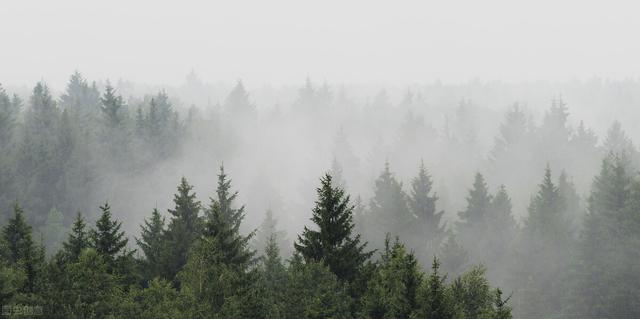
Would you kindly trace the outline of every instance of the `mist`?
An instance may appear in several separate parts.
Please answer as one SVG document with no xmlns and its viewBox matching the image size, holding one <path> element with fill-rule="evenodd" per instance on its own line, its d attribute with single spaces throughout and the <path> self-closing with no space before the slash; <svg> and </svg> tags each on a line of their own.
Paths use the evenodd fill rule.
<svg viewBox="0 0 640 319">
<path fill-rule="evenodd" d="M 640 102 L 639 43 L 631 40 L 640 26 L 630 3 L 597 4 L 577 1 L 516 4 L 507 1 L 434 3 L 402 1 L 394 5 L 365 1 L 312 3 L 294 1 L 214 3 L 113 2 L 102 4 L 66 0 L 53 3 L 19 2 L 3 4 L 0 34 L 6 46 L 0 54 L 0 222 L 3 232 L 0 250 L 1 305 L 31 307 L 60 318 L 91 313 L 126 317 L 141 313 L 180 317 L 294 318 L 302 312 L 342 318 L 429 318 L 436 286 L 443 284 L 443 318 L 594 318 L 635 318 L 640 312 L 634 297 L 640 290 L 638 271 L 640 198 L 638 106 Z M 85 282 L 87 273 L 116 288 L 86 286 L 86 293 L 99 291 L 114 298 L 94 310 L 88 301 L 69 306 L 73 296 L 67 282 Z M 344 220 L 345 240 L 329 245 L 319 239 L 335 220 Z M 159 290 L 176 304 L 139 301 Z M 329 301 L 323 307 L 312 304 L 320 294 Z M 110 249 L 99 246 L 107 239 L 115 241 Z M 86 225 L 86 244 L 78 238 Z"/>
</svg>

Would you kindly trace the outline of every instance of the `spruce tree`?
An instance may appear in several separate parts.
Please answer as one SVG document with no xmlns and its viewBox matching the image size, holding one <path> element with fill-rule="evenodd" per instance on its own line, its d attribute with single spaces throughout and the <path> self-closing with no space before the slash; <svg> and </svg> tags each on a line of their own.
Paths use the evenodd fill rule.
<svg viewBox="0 0 640 319">
<path fill-rule="evenodd" d="M 393 236 L 399 236 L 403 239 L 402 235 L 415 221 L 407 205 L 407 197 L 405 193 L 402 189 L 402 183 L 396 180 L 390 169 L 389 163 L 387 162 L 383 171 L 375 182 L 374 196 L 369 204 L 370 208 L 370 217 L 366 228 L 368 232 L 367 239 L 371 242 L 383 242 L 387 232 Z"/>
<path fill-rule="evenodd" d="M 64 258 L 70 262 L 76 262 L 78 259 L 82 251 L 87 248 L 91 245 L 89 234 L 86 228 L 86 224 L 83 217 L 79 211 L 73 223 L 71 231 L 68 236 L 66 241 L 63 244 L 63 252 Z"/>
<path fill-rule="evenodd" d="M 178 187 L 178 193 L 174 195 L 174 200 L 175 208 L 169 210 L 171 217 L 165 233 L 166 249 L 163 259 L 163 264 L 165 267 L 165 278 L 172 280 L 186 262 L 189 249 L 202 232 L 202 223 L 199 214 L 201 207 L 200 202 L 196 200 L 196 195 L 193 191 L 193 186 L 189 185 L 185 177 L 183 177 Z"/>
<path fill-rule="evenodd" d="M 123 97 L 116 95 L 115 89 L 108 83 L 106 87 L 105 92 L 100 99 L 101 103 L 101 107 L 100 108 L 105 118 L 108 127 L 118 127 L 122 120 L 121 111 L 124 105 Z"/>
<path fill-rule="evenodd" d="M 455 306 L 451 297 L 451 293 L 445 283 L 446 276 L 441 276 L 439 270 L 440 264 L 437 258 L 434 257 L 431 269 L 431 272 L 421 286 L 418 296 L 418 309 L 413 313 L 413 318 L 446 319 L 456 318 L 456 313 Z"/>
<path fill-rule="evenodd" d="M 444 211 L 436 211 L 436 202 L 438 198 L 432 190 L 433 183 L 423 163 L 421 162 L 418 174 L 411 182 L 411 190 L 408 200 L 409 207 L 412 213 L 416 218 L 415 225 L 410 229 L 413 231 L 412 240 L 415 248 L 426 247 L 427 255 L 432 255 L 436 251 L 445 235 L 445 224 L 441 221 Z"/>
<path fill-rule="evenodd" d="M 226 111 L 236 115 L 246 115 L 252 112 L 255 108 L 249 100 L 249 94 L 244 87 L 243 83 L 239 79 L 235 86 L 226 98 L 224 103 L 224 107 Z"/>
<path fill-rule="evenodd" d="M 205 224 L 204 234 L 206 239 L 216 246 L 218 250 L 223 256 L 223 263 L 237 265 L 243 268 L 247 266 L 253 259 L 255 252 L 249 249 L 249 242 L 254 234 L 253 232 L 246 236 L 240 235 L 240 229 L 241 223 L 244 217 L 244 206 L 235 209 L 234 202 L 239 192 L 231 192 L 231 181 L 224 172 L 224 168 L 222 165 L 218 177 L 218 187 L 216 191 L 217 196 L 211 199 L 211 203 L 207 213 L 207 220 Z"/>
<path fill-rule="evenodd" d="M 101 215 L 97 221 L 95 228 L 90 231 L 91 244 L 97 254 L 99 254 L 107 265 L 110 272 L 114 270 L 117 258 L 125 256 L 126 251 L 126 246 L 128 242 L 128 239 L 125 235 L 124 231 L 121 231 L 122 223 L 112 218 L 111 209 L 107 201 L 100 208 L 102 212 Z"/>
<path fill-rule="evenodd" d="M 141 225 L 141 238 L 136 240 L 136 242 L 143 252 L 145 257 L 143 264 L 145 271 L 146 278 L 151 279 L 162 275 L 163 266 L 162 261 L 163 254 L 166 248 L 164 233 L 165 231 L 165 221 L 164 217 L 161 217 L 157 208 L 154 208 L 150 219 L 145 219 L 143 225 Z"/>
<path fill-rule="evenodd" d="M 9 264 L 21 270 L 25 274 L 26 279 L 19 291 L 23 293 L 37 293 L 42 287 L 44 260 L 44 249 L 35 245 L 32 239 L 32 227 L 28 225 L 24 217 L 23 212 L 19 205 L 15 203 L 13 209 L 14 215 L 3 229 L 3 238 L 7 248 L 7 257 Z"/>
<path fill-rule="evenodd" d="M 491 207 L 491 203 L 492 197 L 489 193 L 487 185 L 482 174 L 476 173 L 472 189 L 469 190 L 469 194 L 466 199 L 467 203 L 466 209 L 458 213 L 459 220 L 456 224 L 459 237 L 463 246 L 467 248 L 473 255 L 471 256 L 476 260 L 481 259 L 480 253 L 486 249 L 486 238 L 488 226 L 488 220 Z"/>
<path fill-rule="evenodd" d="M 255 237 L 253 239 L 253 247 L 257 249 L 258 254 L 266 254 L 266 247 L 271 239 L 275 240 L 280 252 L 284 252 L 283 256 L 288 256 L 290 252 L 289 246 L 290 244 L 286 237 L 286 231 L 278 229 L 277 220 L 273 215 L 273 211 L 269 208 L 266 212 L 265 217 L 257 230 Z"/>
<path fill-rule="evenodd" d="M 404 246 L 396 239 L 395 243 L 391 247 L 387 239 L 384 253 L 382 256 L 382 261 L 368 285 L 367 289 L 360 302 L 362 302 L 361 317 L 366 318 L 409 318 L 412 312 L 417 309 L 417 292 L 423 279 L 417 261 L 411 252 L 407 253 Z"/>
<path fill-rule="evenodd" d="M 354 227 L 353 220 L 353 207 L 350 203 L 349 197 L 342 189 L 332 186 L 332 176 L 327 174 L 320 179 L 321 185 L 317 190 L 318 197 L 311 220 L 316 224 L 317 230 L 311 229 L 305 226 L 302 234 L 298 236 L 298 240 L 294 245 L 297 252 L 307 261 L 323 262 L 342 281 L 353 281 L 365 262 L 373 253 L 365 251 L 366 243 L 362 244 L 359 234 L 354 236 L 352 232 Z"/>
</svg>

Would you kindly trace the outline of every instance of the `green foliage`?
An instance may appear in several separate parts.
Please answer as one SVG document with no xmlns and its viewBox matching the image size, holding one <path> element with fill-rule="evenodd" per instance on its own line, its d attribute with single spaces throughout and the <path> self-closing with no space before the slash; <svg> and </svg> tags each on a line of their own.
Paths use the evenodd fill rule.
<svg viewBox="0 0 640 319">
<path fill-rule="evenodd" d="M 166 247 L 163 258 L 163 264 L 165 268 L 165 272 L 164 277 L 168 279 L 173 280 L 175 276 L 185 264 L 187 259 L 187 254 L 192 244 L 201 233 L 201 220 L 199 215 L 200 209 L 200 202 L 196 200 L 196 195 L 193 191 L 193 186 L 189 185 L 185 177 L 183 177 L 178 187 L 178 193 L 174 195 L 174 200 L 175 208 L 169 210 L 171 217 L 165 233 Z"/>
<path fill-rule="evenodd" d="M 122 300 L 122 293 L 121 289 L 117 284 L 116 278 L 108 272 L 108 263 L 105 259 L 104 255 L 91 248 L 83 250 L 77 262 L 70 264 L 65 274 L 68 278 L 67 282 L 68 286 L 62 291 L 64 304 L 56 305 L 64 310 L 65 318 L 106 318 L 114 314 L 118 308 Z"/>
<path fill-rule="evenodd" d="M 288 272 L 288 283 L 285 294 L 285 309 L 282 318 L 289 319 L 316 319 L 329 318 L 344 319 L 351 318 L 350 309 L 351 299 L 344 287 L 338 280 L 335 274 L 325 265 L 319 262 L 311 261 L 304 263 L 300 259 L 292 262 Z"/>
<path fill-rule="evenodd" d="M 161 217 L 157 208 L 154 208 L 150 219 L 145 219 L 143 225 L 141 225 L 141 238 L 136 240 L 136 242 L 144 254 L 145 258 L 143 265 L 145 270 L 144 274 L 145 278 L 150 279 L 163 275 L 163 259 L 162 259 L 166 244 L 164 236 L 165 228 L 165 221 L 164 217 Z"/>
<path fill-rule="evenodd" d="M 423 274 L 420 272 L 418 264 L 412 253 L 407 253 L 404 246 L 397 239 L 391 248 L 387 239 L 385 252 L 382 256 L 382 261 L 373 277 L 370 281 L 367 289 L 360 302 L 362 303 L 360 317 L 365 318 L 409 318 L 410 314 L 417 309 L 417 292 L 422 280 Z"/>
<path fill-rule="evenodd" d="M 147 288 L 143 289 L 135 287 L 128 292 L 119 308 L 119 316 L 123 318 L 160 319 L 185 318 L 189 312 L 190 301 L 187 296 L 183 295 L 172 287 L 171 283 L 165 280 L 156 278 L 150 281 Z"/>
<path fill-rule="evenodd" d="M 109 271 L 111 271 L 115 268 L 116 260 L 125 255 L 125 248 L 128 242 L 128 240 L 124 233 L 121 229 L 122 223 L 112 219 L 111 209 L 107 201 L 103 206 L 99 206 L 102 212 L 100 217 L 96 223 L 96 227 L 90 231 L 91 245 L 95 250 L 97 254 L 101 255 L 108 267 Z"/>
<path fill-rule="evenodd" d="M 332 185 L 332 176 L 328 174 L 321 178 L 321 185 L 317 190 L 318 197 L 311 220 L 316 224 L 317 230 L 310 229 L 305 226 L 304 230 L 294 245 L 297 252 L 308 262 L 312 261 L 324 263 L 342 281 L 353 281 L 367 259 L 371 256 L 373 252 L 365 252 L 365 244 L 360 244 L 360 235 L 353 235 L 353 207 L 349 201 L 349 196 L 344 194 L 343 190 Z"/>
<path fill-rule="evenodd" d="M 87 248 L 91 245 L 89 234 L 86 228 L 86 224 L 82 215 L 78 213 L 72 227 L 71 231 L 68 236 L 67 240 L 63 244 L 63 254 L 65 259 L 69 261 L 73 262 L 77 261 L 82 251 Z"/>
<path fill-rule="evenodd" d="M 427 278 L 423 282 L 418 292 L 418 309 L 412 314 L 411 318 L 445 319 L 452 318 L 460 318 L 459 314 L 453 299 L 451 291 L 445 284 L 445 280 L 446 276 L 442 276 L 439 272 L 440 262 L 434 257 L 432 265 L 432 271 Z"/>
</svg>

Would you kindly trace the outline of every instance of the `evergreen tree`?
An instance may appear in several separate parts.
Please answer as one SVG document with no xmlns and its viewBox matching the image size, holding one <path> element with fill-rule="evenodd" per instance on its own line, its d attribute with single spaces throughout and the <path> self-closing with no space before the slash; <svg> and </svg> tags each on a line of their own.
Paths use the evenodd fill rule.
<svg viewBox="0 0 640 319">
<path fill-rule="evenodd" d="M 64 303 L 56 306 L 63 309 L 65 318 L 107 318 L 115 313 L 121 301 L 122 296 L 121 290 L 117 284 L 115 277 L 108 272 L 108 263 L 105 259 L 104 255 L 91 248 L 82 251 L 77 262 L 71 264 L 65 274 L 68 278 L 69 286 L 65 287 L 66 289 L 60 292 L 64 296 L 62 299 Z"/>
<path fill-rule="evenodd" d="M 277 228 L 277 219 L 273 215 L 273 211 L 269 208 L 266 212 L 265 216 L 253 239 L 253 245 L 256 249 L 258 254 L 266 254 L 266 248 L 268 244 L 273 237 L 280 252 L 285 251 L 285 256 L 289 256 L 288 249 L 290 243 L 286 237 L 286 232 Z"/>
<path fill-rule="evenodd" d="M 445 282 L 446 276 L 441 276 L 439 272 L 440 263 L 435 256 L 432 265 L 432 271 L 421 286 L 418 295 L 418 309 L 413 313 L 412 318 L 446 319 L 451 318 L 456 318 L 456 310 L 449 289 L 446 287 Z"/>
<path fill-rule="evenodd" d="M 445 224 L 441 221 L 444 211 L 436 211 L 436 202 L 438 198 L 432 190 L 433 183 L 423 163 L 421 163 L 418 174 L 412 181 L 411 185 L 412 189 L 408 199 L 408 205 L 412 213 L 417 219 L 413 228 L 414 233 L 413 237 L 420 240 L 413 240 L 415 247 L 426 247 L 427 255 L 433 255 L 439 246 L 445 235 Z"/>
<path fill-rule="evenodd" d="M 344 194 L 344 190 L 332 186 L 332 176 L 327 174 L 320 179 L 321 185 L 317 190 L 318 198 L 314 207 L 312 220 L 317 227 L 317 231 L 306 227 L 294 245 L 297 252 L 307 261 L 324 262 L 340 281 L 353 281 L 365 262 L 373 253 L 364 251 L 366 244 L 360 244 L 360 235 L 352 235 L 353 227 L 353 207 L 349 202 L 349 196 Z"/>
<path fill-rule="evenodd" d="M 461 274 L 468 265 L 469 263 L 469 253 L 456 241 L 456 237 L 450 230 L 448 233 L 447 239 L 439 249 L 439 254 L 443 269 L 449 274 L 454 277 Z"/>
<path fill-rule="evenodd" d="M 62 246 L 64 239 L 64 237 L 68 230 L 63 224 L 63 220 L 64 218 L 62 213 L 56 209 L 52 209 L 47 215 L 44 226 L 40 229 L 44 242 L 47 243 L 46 250 L 49 256 L 53 255 Z"/>
<path fill-rule="evenodd" d="M 368 285 L 367 289 L 361 300 L 362 306 L 361 317 L 366 318 L 409 318 L 410 314 L 417 309 L 417 291 L 423 279 L 417 261 L 412 253 L 407 253 L 404 246 L 397 239 L 391 248 L 388 239 L 386 242 L 386 248 L 382 258 L 382 262 Z"/>
<path fill-rule="evenodd" d="M 22 210 L 16 202 L 13 209 L 15 215 L 9 220 L 7 225 L 3 229 L 2 235 L 7 248 L 6 258 L 9 264 L 21 270 L 25 276 L 25 281 L 22 287 L 18 290 L 23 293 L 36 293 L 41 287 L 42 274 L 44 263 L 44 254 L 42 250 L 33 243 L 32 236 L 32 227 L 26 223 Z"/>
<path fill-rule="evenodd" d="M 261 273 L 265 284 L 265 288 L 269 299 L 267 303 L 269 305 L 269 310 L 267 318 L 282 318 L 284 310 L 285 296 L 285 291 L 287 283 L 287 271 L 282 262 L 280 255 L 276 237 L 275 235 L 271 235 L 268 240 L 265 249 L 265 254 L 263 259 Z"/>
<path fill-rule="evenodd" d="M 346 291 L 339 281 L 335 274 L 324 264 L 320 262 L 311 261 L 304 263 L 300 258 L 296 259 L 294 258 L 288 271 L 287 287 L 285 293 L 285 304 L 282 318 L 289 319 L 316 319 L 327 318 L 344 319 L 351 318 L 350 309 L 350 298 Z"/>
<path fill-rule="evenodd" d="M 631 214 L 626 213 L 633 205 L 634 198 L 633 185 L 633 180 L 624 154 L 619 155 L 611 154 L 603 160 L 600 173 L 594 180 L 589 201 L 588 213 L 585 220 L 580 243 L 574 289 L 575 297 L 573 301 L 572 313 L 575 318 L 602 318 L 606 317 L 631 318 L 640 313 L 640 307 L 633 307 L 631 303 L 624 304 L 637 288 L 630 290 L 625 290 L 623 282 L 632 282 L 635 275 L 621 270 L 625 268 L 627 258 L 632 257 L 639 246 L 637 241 L 633 250 L 626 244 L 638 238 L 638 234 L 628 233 L 624 229 L 637 224 L 637 211 Z"/>
<path fill-rule="evenodd" d="M 102 212 L 101 215 L 97 221 L 95 228 L 90 231 L 91 245 L 95 250 L 95 252 L 101 256 L 106 264 L 110 272 L 114 271 L 117 259 L 125 256 L 128 239 L 125 235 L 124 231 L 121 231 L 122 223 L 112 218 L 111 209 L 107 201 L 100 208 Z"/>
<path fill-rule="evenodd" d="M 165 221 L 164 217 L 161 217 L 157 208 L 154 208 L 150 219 L 145 219 L 143 225 L 141 225 L 141 238 L 136 240 L 136 242 L 143 252 L 145 256 L 143 264 L 145 271 L 145 277 L 151 279 L 162 275 L 163 265 L 162 255 L 166 248 L 164 235 L 165 229 Z"/>
<path fill-rule="evenodd" d="M 189 185 L 185 177 L 183 177 L 178 187 L 178 193 L 174 195 L 175 208 L 169 210 L 171 217 L 165 233 L 166 247 L 165 255 L 163 257 L 163 264 L 165 267 L 165 278 L 173 280 L 175 276 L 186 263 L 188 251 L 194 242 L 201 234 L 202 223 L 199 214 L 201 208 L 200 203 L 196 198 L 196 194 L 193 192 L 193 186 Z"/>
<path fill-rule="evenodd" d="M 238 80 L 235 86 L 226 98 L 223 106 L 226 111 L 233 114 L 242 115 L 246 115 L 251 113 L 255 108 L 249 100 L 249 94 L 244 87 L 242 81 Z"/>
<path fill-rule="evenodd" d="M 211 203 L 207 213 L 207 219 L 204 232 L 205 236 L 210 239 L 212 244 L 217 245 L 218 250 L 223 256 L 224 263 L 237 265 L 243 268 L 247 266 L 253 259 L 255 252 L 250 250 L 248 244 L 254 233 L 244 236 L 240 235 L 240 229 L 241 223 L 244 217 L 244 205 L 237 208 L 234 207 L 234 202 L 239 192 L 231 192 L 231 181 L 224 172 L 224 168 L 222 165 L 218 177 L 218 187 L 216 191 L 217 197 L 211 199 Z"/>
<path fill-rule="evenodd" d="M 121 111 L 124 105 L 124 102 L 122 96 L 116 95 L 115 89 L 108 83 L 106 87 L 105 92 L 100 99 L 101 103 L 101 110 L 105 118 L 108 127 L 118 127 L 122 120 Z"/>
<path fill-rule="evenodd" d="M 458 213 L 460 220 L 456 223 L 459 236 L 463 246 L 473 253 L 473 258 L 477 260 L 482 257 L 478 254 L 486 248 L 486 238 L 488 227 L 488 220 L 490 212 L 492 196 L 489 194 L 487 185 L 484 178 L 480 173 L 476 173 L 472 189 L 469 191 L 469 195 L 466 200 L 468 205 L 465 210 Z"/>
<path fill-rule="evenodd" d="M 67 240 L 63 244 L 63 253 L 65 256 L 65 258 L 71 262 L 76 262 L 78 259 L 82 251 L 90 246 L 91 244 L 89 236 L 90 236 L 86 229 L 86 224 L 82 216 L 78 211 L 76 218 L 73 223 L 71 231 L 68 236 Z"/>
<path fill-rule="evenodd" d="M 366 228 L 368 233 L 367 239 L 371 242 L 382 242 L 388 232 L 393 236 L 400 236 L 401 240 L 405 231 L 413 224 L 414 219 L 408 207 L 406 195 L 402 189 L 402 183 L 397 181 L 390 170 L 388 161 L 382 173 L 375 182 L 374 196 L 369 204 L 370 208 L 370 217 L 369 222 Z"/>
</svg>

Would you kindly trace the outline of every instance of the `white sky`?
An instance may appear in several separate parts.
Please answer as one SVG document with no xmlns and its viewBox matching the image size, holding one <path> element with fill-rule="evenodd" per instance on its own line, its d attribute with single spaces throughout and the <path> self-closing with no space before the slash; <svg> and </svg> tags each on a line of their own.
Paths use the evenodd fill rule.
<svg viewBox="0 0 640 319">
<path fill-rule="evenodd" d="M 633 1 L 488 1 L 484 0 L 466 1 L 306 1 L 302 0 L 258 1 L 88 1 L 59 0 L 55 1 L 1 0 L 0 12 L 0 84 L 31 85 L 42 78 L 59 89 L 76 68 L 91 79 L 121 78 L 153 84 L 180 84 L 192 68 L 207 81 L 233 81 L 241 77 L 250 87 L 267 83 L 276 85 L 301 83 L 307 75 L 317 81 L 397 84 L 401 85 L 439 80 L 457 82 L 472 79 L 513 81 L 534 80 L 563 80 L 596 76 L 618 79 L 640 76 L 640 5 Z"/>
</svg>

